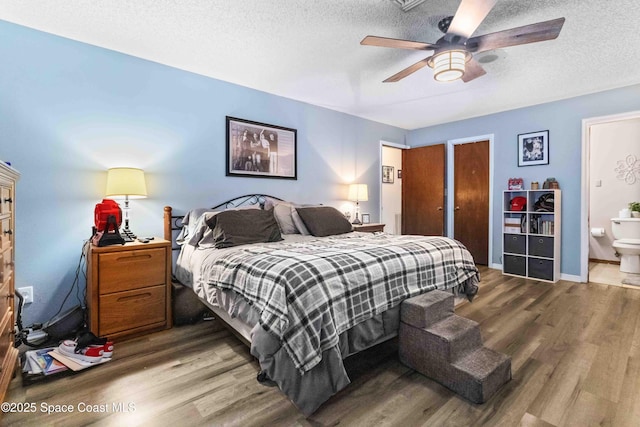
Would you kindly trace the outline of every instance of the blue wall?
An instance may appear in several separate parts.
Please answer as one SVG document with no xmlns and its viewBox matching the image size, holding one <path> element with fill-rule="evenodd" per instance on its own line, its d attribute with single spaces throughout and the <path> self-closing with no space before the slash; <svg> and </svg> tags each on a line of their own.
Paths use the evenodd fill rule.
<svg viewBox="0 0 640 427">
<path fill-rule="evenodd" d="M 531 181 L 543 182 L 547 177 L 555 177 L 559 182 L 562 193 L 562 234 L 561 273 L 580 276 L 580 217 L 581 199 L 582 119 L 640 110 L 640 85 L 627 87 L 485 116 L 411 131 L 407 138 L 407 145 L 418 146 L 445 142 L 449 140 L 490 134 L 494 134 L 494 150 L 493 227 L 496 231 L 493 236 L 493 252 L 489 262 L 501 264 L 502 193 L 507 187 L 508 178 L 523 177 L 528 188 Z M 517 134 L 549 130 L 550 152 L 550 165 L 517 167 Z"/>
<path fill-rule="evenodd" d="M 47 320 L 55 313 L 73 281 L 82 243 L 89 237 L 94 206 L 104 195 L 107 168 L 122 165 L 144 168 L 150 198 L 132 201 L 132 229 L 140 235 L 162 235 L 162 206 L 171 204 L 179 213 L 195 206 L 210 205 L 241 194 L 261 191 L 299 202 L 321 202 L 338 206 L 347 198 L 344 184 L 353 180 L 370 184 L 370 200 L 362 204 L 361 211 L 370 212 L 373 221 L 377 220 L 379 201 L 379 140 L 384 140 L 416 146 L 491 133 L 495 134 L 494 229 L 501 230 L 501 194 L 509 177 L 522 177 L 528 182 L 556 176 L 563 191 L 562 273 L 579 276 L 580 222 L 581 119 L 640 109 L 640 85 L 412 131 L 404 130 L 205 77 L 0 21 L 0 159 L 10 161 L 22 174 L 17 193 L 16 286 L 34 286 L 35 302 L 24 312 L 24 324 Z M 298 129 L 298 181 L 225 177 L 225 119 L 227 115 Z M 550 131 L 550 165 L 518 168 L 516 161 L 516 134 L 546 129 Z M 494 233 L 492 263 L 500 263 L 500 233 Z M 76 303 L 73 295 L 66 308 Z"/>
<path fill-rule="evenodd" d="M 35 300 L 24 312 L 24 325 L 47 320 L 56 312 L 73 281 L 83 241 L 90 236 L 94 206 L 104 195 L 107 168 L 119 166 L 139 167 L 145 170 L 149 199 L 132 201 L 132 230 L 138 234 L 162 236 L 162 207 L 169 204 L 180 213 L 191 207 L 209 206 L 241 194 L 262 192 L 299 202 L 318 202 L 338 206 L 346 200 L 346 182 L 354 181 L 370 184 L 370 200 L 360 207 L 377 221 L 379 201 L 379 140 L 405 143 L 407 131 L 341 113 L 246 88 L 0 21 L 0 159 L 11 162 L 22 174 L 17 193 L 16 286 L 34 286 Z M 225 177 L 225 119 L 226 115 L 298 129 L 298 181 Z M 65 308 L 77 302 L 74 294 Z"/>
</svg>

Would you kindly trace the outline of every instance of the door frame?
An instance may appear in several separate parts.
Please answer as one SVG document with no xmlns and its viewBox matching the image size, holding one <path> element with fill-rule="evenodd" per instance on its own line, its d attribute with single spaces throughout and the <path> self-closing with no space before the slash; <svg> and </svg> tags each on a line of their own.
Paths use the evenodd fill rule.
<svg viewBox="0 0 640 427">
<path fill-rule="evenodd" d="M 483 135 L 447 140 L 446 147 L 447 152 L 446 166 L 447 170 L 446 177 L 446 187 L 445 192 L 447 200 L 445 204 L 447 208 L 446 215 L 446 237 L 454 238 L 454 226 L 453 222 L 454 212 L 454 146 L 458 145 L 488 140 L 489 142 L 489 227 L 488 252 L 489 256 L 488 263 L 488 267 L 492 268 L 501 269 L 501 264 L 497 264 L 493 262 L 493 239 L 494 235 L 493 230 L 494 196 L 493 198 L 494 186 L 494 134 Z"/>
<path fill-rule="evenodd" d="M 383 146 L 385 146 L 402 149 L 410 149 L 411 147 L 407 145 L 392 142 L 383 140 L 380 140 L 379 143 L 378 170 L 378 200 L 380 201 L 379 205 L 378 218 L 382 221 L 383 200 L 382 197 L 382 164 Z"/>
<path fill-rule="evenodd" d="M 581 221 L 580 234 L 581 238 L 580 263 L 580 282 L 588 282 L 589 250 L 589 238 L 590 232 L 589 221 L 590 195 L 589 189 L 590 171 L 590 150 L 591 148 L 590 127 L 594 125 L 633 119 L 640 119 L 640 110 L 630 112 L 589 118 L 582 120 L 582 166 L 581 189 Z"/>
</svg>

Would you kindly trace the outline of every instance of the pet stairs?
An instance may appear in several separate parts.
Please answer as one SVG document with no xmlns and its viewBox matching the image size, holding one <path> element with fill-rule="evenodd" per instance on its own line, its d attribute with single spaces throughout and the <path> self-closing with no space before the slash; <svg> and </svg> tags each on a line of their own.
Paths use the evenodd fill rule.
<svg viewBox="0 0 640 427">
<path fill-rule="evenodd" d="M 399 334 L 399 356 L 402 363 L 443 385 L 472 402 L 477 403 L 484 403 L 496 393 L 499 388 L 511 379 L 511 357 L 483 346 L 479 327 L 477 322 L 454 314 L 454 296 L 449 292 L 436 290 L 405 300 L 401 306 L 401 320 Z"/>
</svg>

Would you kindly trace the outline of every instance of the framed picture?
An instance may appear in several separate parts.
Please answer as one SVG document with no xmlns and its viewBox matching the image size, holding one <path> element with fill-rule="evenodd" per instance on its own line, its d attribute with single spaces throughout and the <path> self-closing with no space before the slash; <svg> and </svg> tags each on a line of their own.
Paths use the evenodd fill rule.
<svg viewBox="0 0 640 427">
<path fill-rule="evenodd" d="M 541 131 L 523 134 L 518 134 L 518 167 L 549 164 L 549 130 Z"/>
<path fill-rule="evenodd" d="M 226 175 L 261 178 L 297 179 L 297 130 L 293 129 L 226 116 Z"/>
<path fill-rule="evenodd" d="M 366 213 L 363 213 L 362 216 L 362 223 L 365 224 L 369 224 L 370 222 L 370 214 Z"/>
<path fill-rule="evenodd" d="M 397 177 L 398 179 L 402 179 L 402 171 L 400 168 L 397 172 Z"/>
<path fill-rule="evenodd" d="M 383 164 L 382 169 L 382 183 L 394 183 L 394 167 L 392 166 L 384 166 Z"/>
</svg>

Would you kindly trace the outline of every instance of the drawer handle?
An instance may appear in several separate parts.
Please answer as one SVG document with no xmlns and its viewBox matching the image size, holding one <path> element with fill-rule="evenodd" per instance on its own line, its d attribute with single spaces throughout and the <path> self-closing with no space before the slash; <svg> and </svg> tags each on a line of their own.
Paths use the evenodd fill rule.
<svg viewBox="0 0 640 427">
<path fill-rule="evenodd" d="M 517 236 L 513 236 L 512 239 L 514 241 L 516 241 L 518 239 Z"/>
<path fill-rule="evenodd" d="M 144 254 L 146 255 L 137 255 L 118 257 L 117 260 L 119 262 L 128 262 L 135 261 L 133 262 L 143 259 L 150 259 L 152 255 L 148 255 Z"/>
<path fill-rule="evenodd" d="M 12 235 L 13 233 L 11 229 L 7 230 L 4 230 L 3 233 L 4 234 Z"/>
<path fill-rule="evenodd" d="M 541 237 L 538 242 L 539 242 L 541 245 L 544 241 Z"/>
<path fill-rule="evenodd" d="M 118 302 L 132 300 L 138 299 L 142 299 L 149 298 L 151 295 L 151 293 L 147 292 L 145 293 L 143 293 L 135 295 L 120 297 L 118 298 Z"/>
<path fill-rule="evenodd" d="M 6 203 L 12 203 L 12 198 L 8 197 L 10 198 L 5 198 L 4 201 Z"/>
</svg>

